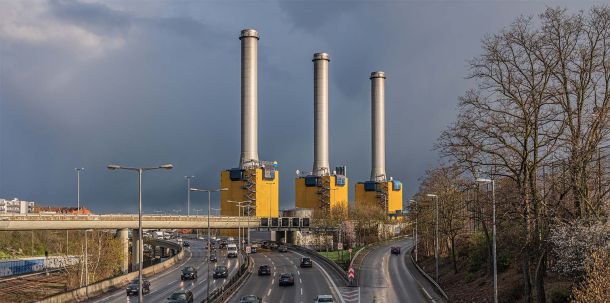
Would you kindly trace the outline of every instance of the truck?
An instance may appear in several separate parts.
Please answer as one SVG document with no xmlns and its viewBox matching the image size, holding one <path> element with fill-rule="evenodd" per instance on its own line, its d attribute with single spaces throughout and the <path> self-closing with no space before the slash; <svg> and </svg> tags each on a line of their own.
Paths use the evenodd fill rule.
<svg viewBox="0 0 610 303">
<path fill-rule="evenodd" d="M 227 247 L 227 258 L 237 258 L 237 245 L 235 244 L 228 244 Z"/>
</svg>

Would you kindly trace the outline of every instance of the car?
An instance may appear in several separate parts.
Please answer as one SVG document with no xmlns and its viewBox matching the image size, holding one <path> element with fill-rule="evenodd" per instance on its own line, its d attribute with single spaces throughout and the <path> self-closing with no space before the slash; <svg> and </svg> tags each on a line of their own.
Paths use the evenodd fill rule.
<svg viewBox="0 0 610 303">
<path fill-rule="evenodd" d="M 257 247 L 256 246 L 252 246 L 251 249 L 251 253 L 257 253 Z"/>
<path fill-rule="evenodd" d="M 401 248 L 399 247 L 394 246 L 392 247 L 391 248 L 391 254 L 396 254 L 400 255 L 401 253 Z"/>
<path fill-rule="evenodd" d="M 235 238 L 231 237 L 228 237 L 227 241 L 231 242 L 235 241 Z"/>
<path fill-rule="evenodd" d="M 294 277 L 293 273 L 283 273 L 280 275 L 279 282 L 279 286 L 293 286 L 294 284 Z"/>
<path fill-rule="evenodd" d="M 243 297 L 242 297 L 239 302 L 242 303 L 261 303 L 262 301 L 262 299 L 261 298 L 254 295 L 248 295 Z"/>
<path fill-rule="evenodd" d="M 228 275 L 228 270 L 226 266 L 218 265 L 220 266 L 216 266 L 214 270 L 213 277 L 214 279 L 221 278 L 226 278 Z"/>
<path fill-rule="evenodd" d="M 183 239 L 181 237 L 178 237 L 176 238 L 177 242 L 181 243 L 179 242 L 183 242 Z"/>
<path fill-rule="evenodd" d="M 286 246 L 284 245 L 282 245 L 278 247 L 278 251 L 281 252 L 287 252 L 288 250 Z"/>
<path fill-rule="evenodd" d="M 209 257 L 209 261 L 212 262 L 217 262 L 217 258 L 215 254 L 211 254 Z"/>
<path fill-rule="evenodd" d="M 270 248 L 268 249 L 274 249 L 278 248 L 278 244 L 276 243 L 272 243 L 274 242 L 270 243 L 268 247 Z"/>
<path fill-rule="evenodd" d="M 190 243 L 187 241 L 183 241 L 183 247 L 190 247 Z"/>
<path fill-rule="evenodd" d="M 335 302 L 332 296 L 330 295 L 319 295 L 314 299 L 314 303 L 323 303 L 321 302 L 328 303 L 333 303 Z"/>
<path fill-rule="evenodd" d="M 304 257 L 300 259 L 302 260 L 301 261 L 300 266 L 302 268 L 308 268 L 312 267 L 312 262 L 310 258 L 308 257 Z"/>
<path fill-rule="evenodd" d="M 222 240 L 221 242 L 220 240 L 219 248 L 221 248 L 221 249 L 227 246 L 227 244 L 228 244 L 226 240 Z"/>
<path fill-rule="evenodd" d="M 193 303 L 193 295 L 191 291 L 190 290 L 186 290 L 182 289 L 184 290 L 179 290 L 175 292 L 169 297 L 167 298 L 168 302 L 175 303 Z"/>
<path fill-rule="evenodd" d="M 136 278 L 129 283 L 126 289 L 127 294 L 128 296 L 133 295 L 138 295 L 139 287 L 139 279 Z M 151 292 L 150 291 L 150 283 L 147 279 L 143 279 L 143 286 L 142 290 L 143 294 Z"/>
<path fill-rule="evenodd" d="M 197 279 L 198 273 L 197 275 L 197 271 L 194 267 L 190 266 L 188 266 L 182 269 L 181 277 L 181 280 L 193 279 Z"/>
<path fill-rule="evenodd" d="M 269 266 L 270 265 L 260 265 L 258 271 L 258 275 L 260 276 L 267 275 L 271 275 L 271 270 Z"/>
</svg>

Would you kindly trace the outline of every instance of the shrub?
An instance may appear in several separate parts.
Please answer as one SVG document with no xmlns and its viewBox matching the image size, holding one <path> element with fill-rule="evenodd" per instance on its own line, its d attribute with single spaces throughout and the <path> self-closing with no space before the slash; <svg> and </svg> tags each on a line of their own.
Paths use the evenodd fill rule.
<svg viewBox="0 0 610 303">
<path fill-rule="evenodd" d="M 556 287 L 550 290 L 550 299 L 551 303 L 564 303 L 569 302 L 569 299 L 571 295 L 570 290 L 566 288 L 562 287 Z"/>
</svg>

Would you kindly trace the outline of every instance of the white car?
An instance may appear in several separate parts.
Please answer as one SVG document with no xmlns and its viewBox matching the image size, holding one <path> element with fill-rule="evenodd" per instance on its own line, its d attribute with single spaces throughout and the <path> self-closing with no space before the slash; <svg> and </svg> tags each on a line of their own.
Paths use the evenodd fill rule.
<svg viewBox="0 0 610 303">
<path fill-rule="evenodd" d="M 332 296 L 330 295 L 318 295 L 317 298 L 314 299 L 314 303 L 323 303 L 321 302 L 328 303 L 333 303 L 335 302 Z"/>
<path fill-rule="evenodd" d="M 227 241 L 231 242 L 235 241 L 235 238 L 231 237 L 228 237 Z"/>
<path fill-rule="evenodd" d="M 182 238 L 177 238 L 177 242 L 181 243 L 183 240 Z"/>
</svg>

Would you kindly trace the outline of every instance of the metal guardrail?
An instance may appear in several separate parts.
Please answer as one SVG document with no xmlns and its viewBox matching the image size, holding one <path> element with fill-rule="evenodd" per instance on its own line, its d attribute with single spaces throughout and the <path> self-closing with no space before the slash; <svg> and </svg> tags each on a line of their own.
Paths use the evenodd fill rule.
<svg viewBox="0 0 610 303">
<path fill-rule="evenodd" d="M 237 291 L 237 290 L 250 275 L 252 271 L 253 265 L 251 258 L 242 252 L 240 252 L 242 256 L 247 256 L 243 259 L 245 259 L 245 263 L 240 266 L 236 275 L 232 277 L 227 284 L 215 289 L 210 294 L 210 298 L 208 302 L 207 297 L 200 302 L 202 303 L 214 303 L 227 302 Z"/>
<path fill-rule="evenodd" d="M 439 284 L 430 277 L 415 261 L 413 257 L 414 249 L 415 248 L 412 248 L 409 255 L 410 255 L 411 261 L 415 266 L 420 273 L 436 288 L 437 292 L 441 294 L 444 298 L 447 303 L 449 301 L 448 297 Z"/>
<path fill-rule="evenodd" d="M 124 214 L 92 215 L 81 215 L 59 214 L 0 214 L 0 220 L 17 221 L 70 221 L 138 221 L 138 215 Z M 193 215 L 189 216 L 175 216 L 163 215 L 147 214 L 142 217 L 142 221 L 207 221 L 207 216 L 198 215 L 198 216 Z M 210 216 L 210 221 L 228 221 L 243 222 L 244 220 L 251 221 L 260 221 L 257 217 L 220 216 L 219 216 Z"/>
</svg>

